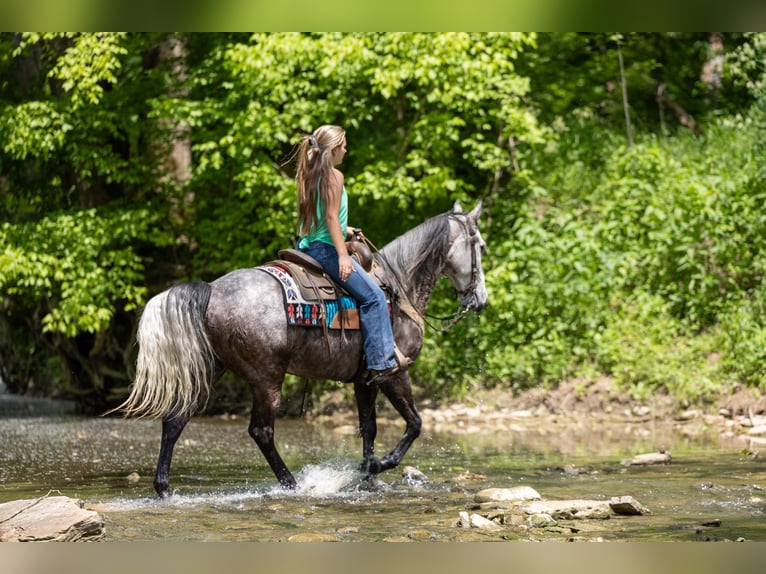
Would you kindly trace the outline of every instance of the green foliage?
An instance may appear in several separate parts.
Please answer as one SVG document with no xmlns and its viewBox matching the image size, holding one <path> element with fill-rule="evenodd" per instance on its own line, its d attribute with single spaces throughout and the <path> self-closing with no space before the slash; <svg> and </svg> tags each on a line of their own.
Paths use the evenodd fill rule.
<svg viewBox="0 0 766 574">
<path fill-rule="evenodd" d="M 669 305 L 659 297 L 637 291 L 613 303 L 609 323 L 597 337 L 594 359 L 601 372 L 611 376 L 620 385 L 628 389 L 637 397 L 646 398 L 657 392 L 667 392 L 674 396 L 693 401 L 704 400 L 716 387 L 720 380 L 713 360 L 715 345 L 712 336 L 690 336 L 682 321 L 673 316 Z"/>
<path fill-rule="evenodd" d="M 480 322 L 465 333 L 439 336 L 428 350 L 427 372 L 436 379 L 447 380 L 464 366 L 465 377 L 451 383 L 450 389 L 459 394 L 479 382 L 521 389 L 557 381 L 578 374 L 605 373 L 640 396 L 660 390 L 691 400 L 700 399 L 731 378 L 758 385 L 763 373 L 761 349 L 763 322 L 759 299 L 764 277 L 765 233 L 762 148 L 757 135 L 763 122 L 759 111 L 749 116 L 709 122 L 705 136 L 679 135 L 671 139 L 640 137 L 635 146 L 613 145 L 613 139 L 587 127 L 588 134 L 605 142 L 601 158 L 589 164 L 583 158 L 583 147 L 569 144 L 578 137 L 579 121 L 560 133 L 559 143 L 531 162 L 520 203 L 510 212 L 506 203 L 492 205 L 494 226 L 486 235 L 490 249 L 485 261 L 490 303 Z M 465 347 L 481 358 L 479 369 L 466 356 Z M 497 227 L 511 229 L 503 237 Z"/>
<path fill-rule="evenodd" d="M 0 228 L 0 289 L 6 296 L 19 297 L 28 301 L 45 300 L 49 309 L 41 320 L 42 332 L 56 332 L 71 338 L 82 332 L 93 333 L 106 329 L 113 318 L 118 300 L 122 311 L 133 311 L 145 302 L 147 290 L 142 284 L 144 267 L 142 259 L 135 251 L 134 245 L 156 238 L 153 228 L 157 219 L 149 209 L 108 212 L 92 210 L 54 214 L 35 223 L 18 225 L 4 224 Z"/>
<path fill-rule="evenodd" d="M 766 293 L 762 284 L 738 301 L 733 301 L 720 317 L 716 332 L 722 372 L 736 382 L 761 387 L 766 383 Z"/>
<path fill-rule="evenodd" d="M 214 271 L 251 264 L 292 243 L 295 226 L 295 204 L 290 157 L 300 136 L 327 122 L 341 124 L 348 130 L 349 153 L 343 167 L 352 199 L 352 218 L 355 225 L 381 233 L 367 233 L 379 246 L 434 213 L 434 203 L 448 207 L 457 196 L 471 193 L 507 172 L 509 152 L 505 142 L 511 134 L 522 141 L 541 141 L 544 131 L 522 101 L 529 84 L 513 72 L 513 62 L 520 49 L 531 44 L 531 36 L 520 34 L 284 34 L 256 34 L 246 42 L 235 42 L 212 51 L 190 80 L 192 99 L 172 112 L 193 128 L 193 149 L 196 159 L 193 187 L 200 208 L 215 215 L 194 229 L 199 241 L 196 264 Z M 392 226 L 388 213 L 392 208 L 409 215 Z"/>
<path fill-rule="evenodd" d="M 594 209 L 599 212 L 599 228 L 606 250 L 620 254 L 621 264 L 619 274 L 622 289 L 642 288 L 659 295 L 672 306 L 675 314 L 701 329 L 711 325 L 730 297 L 737 297 L 741 290 L 751 288 L 761 280 L 763 270 L 759 261 L 764 245 L 762 204 L 766 198 L 758 171 L 758 149 L 744 144 L 754 135 L 748 122 L 740 122 L 736 128 L 711 126 L 710 134 L 703 138 L 679 137 L 674 142 L 648 141 L 631 149 L 619 148 L 614 151 L 603 174 L 603 183 L 594 190 Z"/>
<path fill-rule="evenodd" d="M 2 33 L 0 47 L 0 374 L 15 392 L 73 393 L 94 409 L 120 397 L 130 379 L 136 315 L 147 297 L 184 278 L 212 279 L 229 270 L 266 261 L 292 243 L 295 225 L 294 146 L 301 136 L 324 122 L 346 127 L 349 151 L 342 167 L 350 195 L 351 221 L 379 246 L 461 199 L 467 206 L 484 199 L 485 270 L 491 304 L 480 317 L 470 316 L 446 333 L 428 330 L 424 350 L 412 372 L 416 390 L 437 397 L 458 396 L 484 384 L 515 391 L 579 375 L 609 375 L 638 395 L 667 391 L 693 400 L 729 380 L 760 386 L 763 377 L 766 170 L 762 134 L 766 114 L 764 34 L 638 33 L 543 34 L 499 33 L 286 33 L 272 34 Z M 444 316 L 456 309 L 447 281 L 438 284 L 428 312 Z M 621 84 L 624 78 L 636 145 L 627 142 Z M 228 409 L 245 391 L 227 380 L 220 398 Z M 702 73 L 725 61 L 721 77 Z M 622 76 L 617 56 L 618 43 L 625 64 Z"/>
</svg>

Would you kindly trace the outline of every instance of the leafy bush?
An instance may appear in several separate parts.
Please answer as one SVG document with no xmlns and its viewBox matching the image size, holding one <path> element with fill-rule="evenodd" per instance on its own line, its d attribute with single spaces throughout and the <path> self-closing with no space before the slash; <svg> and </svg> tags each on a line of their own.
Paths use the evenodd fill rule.
<svg viewBox="0 0 766 574">
<path fill-rule="evenodd" d="M 646 395 L 660 389 L 691 400 L 702 397 L 733 376 L 751 385 L 762 382 L 763 316 L 760 296 L 766 261 L 766 187 L 759 155 L 759 113 L 711 123 L 706 136 L 640 137 L 635 146 L 614 145 L 615 139 L 607 134 L 599 170 L 578 160 L 581 149 L 567 145 L 555 146 L 530 163 L 535 171 L 526 174 L 516 202 L 505 200 L 492 203 L 493 228 L 486 233 L 490 251 L 485 260 L 490 305 L 481 318 L 453 340 L 440 334 L 428 349 L 428 373 L 452 382 L 448 388 L 462 392 L 479 382 L 516 390 L 554 382 L 582 372 L 607 373 L 637 394 Z M 466 349 L 480 358 L 480 367 L 467 370 Z M 574 139 L 573 132 L 562 132 L 562 141 Z"/>
<path fill-rule="evenodd" d="M 712 359 L 714 346 L 712 336 L 690 336 L 682 321 L 672 316 L 670 305 L 657 296 L 638 291 L 614 302 L 611 316 L 606 327 L 597 338 L 594 359 L 600 372 L 611 376 L 618 385 L 629 390 L 637 397 L 646 398 L 657 392 L 664 392 L 686 400 L 702 400 L 716 388 L 717 376 L 716 362 Z"/>
<path fill-rule="evenodd" d="M 721 371 L 737 382 L 760 387 L 766 386 L 766 290 L 760 285 L 752 294 L 732 303 L 721 315 L 716 333 L 718 346 L 721 357 Z"/>
</svg>

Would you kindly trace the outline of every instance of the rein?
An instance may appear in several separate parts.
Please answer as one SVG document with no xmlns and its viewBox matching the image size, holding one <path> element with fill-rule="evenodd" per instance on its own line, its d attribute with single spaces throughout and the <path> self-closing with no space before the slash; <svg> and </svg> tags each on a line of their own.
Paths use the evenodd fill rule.
<svg viewBox="0 0 766 574">
<path fill-rule="evenodd" d="M 447 316 L 441 317 L 426 313 L 424 317 L 425 323 L 434 330 L 439 332 L 446 333 L 466 316 L 469 312 L 468 307 L 459 307 L 458 311 Z M 449 321 L 448 325 L 441 327 L 437 327 L 426 319 L 428 318 L 440 321 Z"/>
</svg>

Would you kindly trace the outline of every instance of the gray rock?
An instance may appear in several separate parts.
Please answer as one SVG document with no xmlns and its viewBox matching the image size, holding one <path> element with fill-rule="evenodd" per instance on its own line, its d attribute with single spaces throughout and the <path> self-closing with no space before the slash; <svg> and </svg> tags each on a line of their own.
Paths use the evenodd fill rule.
<svg viewBox="0 0 766 574">
<path fill-rule="evenodd" d="M 416 468 L 412 466 L 405 466 L 402 471 L 402 477 L 409 482 L 414 483 L 424 483 L 428 482 L 427 476 L 422 472 Z"/>
<path fill-rule="evenodd" d="M 460 511 L 459 514 L 459 519 L 458 526 L 462 528 L 470 528 L 471 526 L 470 517 L 467 511 Z"/>
<path fill-rule="evenodd" d="M 545 513 L 540 513 L 534 514 L 528 516 L 526 520 L 527 525 L 531 527 L 540 528 L 544 528 L 549 526 L 553 526 L 557 524 L 556 520 L 550 515 Z"/>
<path fill-rule="evenodd" d="M 95 511 L 85 509 L 82 501 L 63 496 L 54 496 L 35 499 L 18 500 L 0 504 L 0 542 L 13 541 L 91 541 L 103 539 L 104 527 L 101 516 Z"/>
<path fill-rule="evenodd" d="M 621 496 L 619 497 L 612 497 L 609 501 L 609 506 L 614 513 L 620 515 L 652 515 L 651 511 L 630 496 Z"/>
<path fill-rule="evenodd" d="M 522 506 L 521 509 L 524 513 L 531 515 L 540 514 L 548 514 L 555 520 L 590 519 L 609 519 L 611 516 L 611 510 L 608 501 L 582 500 L 564 500 L 560 501 L 538 501 L 530 502 Z"/>
<path fill-rule="evenodd" d="M 293 535 L 288 538 L 288 542 L 339 542 L 340 540 L 337 535 L 333 534 L 318 532 L 306 532 Z"/>
<path fill-rule="evenodd" d="M 633 458 L 622 461 L 623 466 L 644 466 L 662 464 L 669 464 L 672 458 L 670 453 L 665 451 L 661 451 L 663 452 L 640 454 L 633 457 Z"/>
<path fill-rule="evenodd" d="M 476 493 L 474 500 L 479 503 L 498 502 L 511 502 L 533 500 L 540 500 L 541 496 L 536 490 L 528 486 L 516 486 L 508 488 L 490 488 L 482 490 Z"/>
<path fill-rule="evenodd" d="M 502 530 L 503 527 L 497 523 L 479 514 L 469 514 L 465 511 L 461 511 L 459 514 L 459 520 L 457 524 L 458 527 L 467 529 L 474 528 L 489 531 L 495 531 Z"/>
<path fill-rule="evenodd" d="M 470 527 L 483 530 L 492 531 L 502 530 L 502 526 L 478 514 L 471 514 L 470 517 Z"/>
</svg>

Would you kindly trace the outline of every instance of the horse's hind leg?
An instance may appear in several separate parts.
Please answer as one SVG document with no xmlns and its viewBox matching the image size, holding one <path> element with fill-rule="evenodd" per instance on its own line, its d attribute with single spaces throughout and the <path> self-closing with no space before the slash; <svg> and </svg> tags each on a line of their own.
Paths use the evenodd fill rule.
<svg viewBox="0 0 766 574">
<path fill-rule="evenodd" d="M 274 430 L 276 415 L 280 401 L 280 390 L 278 386 L 270 391 L 251 383 L 254 397 L 250 424 L 248 428 L 249 435 L 253 438 L 269 464 L 281 485 L 287 488 L 295 488 L 296 482 L 292 474 L 288 469 L 275 446 L 274 439 Z"/>
<path fill-rule="evenodd" d="M 392 451 L 380 460 L 379 472 L 396 467 L 401 461 L 412 444 L 420 434 L 422 425 L 421 418 L 414 405 L 412 394 L 409 373 L 401 372 L 380 384 L 380 389 L 403 418 L 406 423 L 405 433 Z"/>
<path fill-rule="evenodd" d="M 169 474 L 174 447 L 184 428 L 188 422 L 191 415 L 183 415 L 175 417 L 164 419 L 162 423 L 162 435 L 160 451 L 154 482 L 154 489 L 161 498 L 167 498 L 169 495 Z"/>
</svg>

